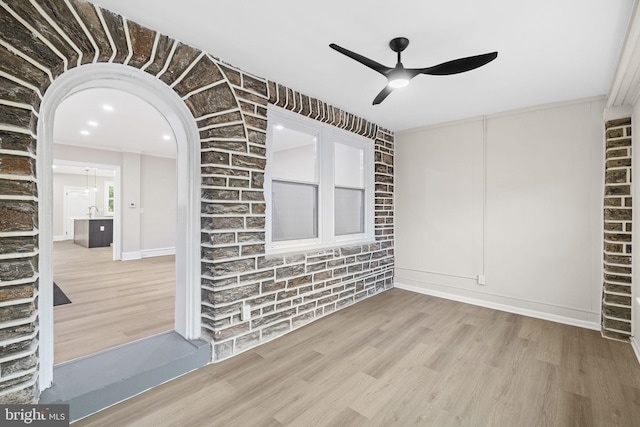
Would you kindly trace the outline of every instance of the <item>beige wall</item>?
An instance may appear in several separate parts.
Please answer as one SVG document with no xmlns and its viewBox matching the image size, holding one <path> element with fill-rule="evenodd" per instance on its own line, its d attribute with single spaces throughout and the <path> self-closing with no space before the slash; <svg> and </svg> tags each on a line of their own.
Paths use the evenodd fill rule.
<svg viewBox="0 0 640 427">
<path fill-rule="evenodd" d="M 593 99 L 558 105 L 550 105 L 486 117 L 486 141 L 482 118 L 397 134 L 396 153 L 397 259 L 395 280 L 396 286 L 427 292 L 595 328 L 599 328 L 602 275 L 603 113 L 605 100 Z M 486 285 L 478 284 L 477 275 L 486 275 Z"/>
<path fill-rule="evenodd" d="M 125 258 L 136 258 L 153 255 L 157 249 L 169 250 L 175 248 L 176 216 L 177 205 L 176 196 L 176 164 L 175 159 L 131 153 L 116 152 L 59 144 L 54 144 L 54 159 L 61 160 L 105 164 L 121 167 L 122 191 L 122 251 Z M 55 219 L 62 216 L 62 191 L 54 182 L 54 236 L 62 235 L 62 222 Z M 104 213 L 103 185 L 99 184 L 100 192 L 96 199 L 96 206 Z M 78 180 L 68 180 L 64 182 L 78 182 L 80 187 L 85 186 L 85 176 L 78 176 Z M 135 204 L 134 208 L 129 207 L 131 202 Z"/>
<path fill-rule="evenodd" d="M 177 189 L 176 164 L 175 159 L 149 156 L 142 156 L 140 171 L 141 215 L 141 250 L 146 250 L 174 248 L 176 239 L 176 193 Z"/>
</svg>

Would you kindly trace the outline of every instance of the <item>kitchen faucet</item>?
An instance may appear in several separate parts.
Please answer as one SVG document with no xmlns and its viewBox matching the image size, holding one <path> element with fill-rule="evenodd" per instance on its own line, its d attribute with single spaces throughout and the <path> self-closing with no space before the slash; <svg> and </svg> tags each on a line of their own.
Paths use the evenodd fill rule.
<svg viewBox="0 0 640 427">
<path fill-rule="evenodd" d="M 97 212 L 100 210 L 96 207 L 98 206 L 93 205 L 91 207 L 90 205 L 88 209 L 89 211 L 89 215 L 88 213 L 89 218 L 92 218 L 92 213 L 91 209 L 94 208 L 95 208 L 96 214 L 97 216 Z"/>
</svg>

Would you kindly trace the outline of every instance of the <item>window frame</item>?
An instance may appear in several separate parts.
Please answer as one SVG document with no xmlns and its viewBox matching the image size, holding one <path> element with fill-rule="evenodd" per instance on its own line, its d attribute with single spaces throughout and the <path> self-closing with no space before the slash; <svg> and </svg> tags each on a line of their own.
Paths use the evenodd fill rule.
<svg viewBox="0 0 640 427">
<path fill-rule="evenodd" d="M 272 105 L 269 105 L 267 111 L 267 137 L 266 142 L 267 162 L 265 172 L 265 200 L 267 206 L 265 224 L 266 243 L 265 248 L 267 254 L 272 254 L 307 251 L 352 244 L 367 244 L 375 241 L 374 223 L 375 219 L 374 144 L 372 140 Z M 313 135 L 317 138 L 318 207 L 317 214 L 318 238 L 273 242 L 272 237 L 272 174 L 274 134 L 276 125 L 282 125 L 289 129 Z M 363 150 L 364 188 L 364 232 L 342 235 L 335 235 L 335 143 L 345 144 Z"/>
</svg>

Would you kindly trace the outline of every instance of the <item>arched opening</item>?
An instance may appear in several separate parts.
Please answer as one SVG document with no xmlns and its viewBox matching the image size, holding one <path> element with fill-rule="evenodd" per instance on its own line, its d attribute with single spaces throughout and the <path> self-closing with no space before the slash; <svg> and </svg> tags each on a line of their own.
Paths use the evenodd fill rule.
<svg viewBox="0 0 640 427">
<path fill-rule="evenodd" d="M 142 71 L 127 66 L 115 64 L 92 64 L 68 71 L 54 81 L 42 100 L 38 125 L 38 140 L 37 170 L 40 196 L 39 213 L 40 265 L 40 295 L 39 299 L 40 319 L 40 370 L 39 383 L 41 391 L 50 386 L 53 379 L 53 286 L 52 249 L 53 235 L 52 212 L 53 205 L 52 196 L 53 129 L 56 109 L 64 99 L 74 93 L 92 88 L 109 88 L 127 92 L 140 98 L 155 107 L 168 121 L 174 134 L 177 148 L 176 170 L 177 174 L 177 214 L 175 253 L 176 282 L 175 297 L 175 319 L 174 330 L 187 340 L 200 337 L 200 314 L 199 191 L 199 138 L 194 119 L 182 100 L 164 83 Z M 121 230 L 114 230 L 115 235 Z"/>
<path fill-rule="evenodd" d="M 56 109 L 54 128 L 53 200 L 54 328 L 54 361 L 55 365 L 169 331 L 174 330 L 176 210 L 176 143 L 172 128 L 161 113 L 142 99 L 124 91 L 100 87 L 70 93 Z"/>
</svg>

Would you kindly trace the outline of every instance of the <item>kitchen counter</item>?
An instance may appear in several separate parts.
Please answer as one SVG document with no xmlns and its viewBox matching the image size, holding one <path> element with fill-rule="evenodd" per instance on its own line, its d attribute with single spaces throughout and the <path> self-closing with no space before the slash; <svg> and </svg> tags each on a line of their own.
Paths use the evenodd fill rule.
<svg viewBox="0 0 640 427">
<path fill-rule="evenodd" d="M 113 241 L 113 218 L 109 217 L 96 217 L 94 218 L 78 218 L 74 220 L 74 243 L 88 248 L 101 247 L 107 247 L 111 245 Z"/>
</svg>

